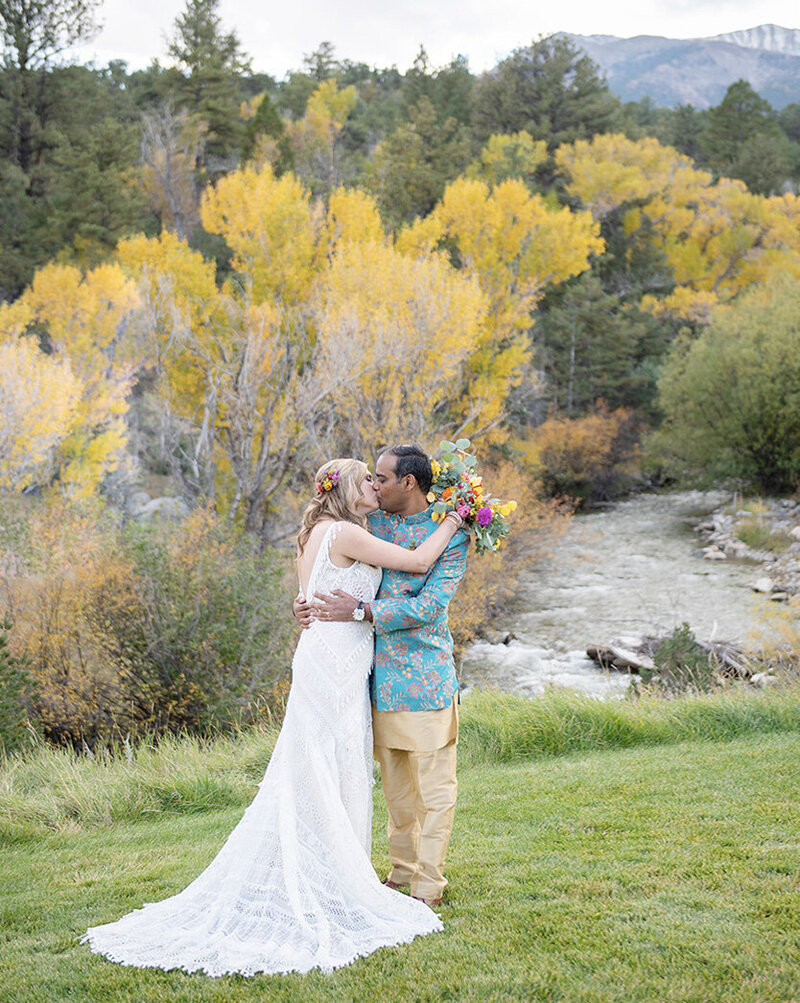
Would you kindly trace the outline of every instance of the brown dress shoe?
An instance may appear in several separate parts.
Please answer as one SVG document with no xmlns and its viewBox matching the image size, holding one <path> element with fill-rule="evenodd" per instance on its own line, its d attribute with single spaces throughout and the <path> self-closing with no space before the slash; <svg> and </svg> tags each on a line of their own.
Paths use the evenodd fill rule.
<svg viewBox="0 0 800 1003">
<path fill-rule="evenodd" d="M 432 908 L 437 907 L 442 904 L 443 899 L 440 897 L 435 899 L 420 897 L 422 896 L 411 896 L 415 899 L 422 902 L 428 906 Z"/>
<path fill-rule="evenodd" d="M 387 887 L 393 890 L 406 890 L 410 888 L 410 884 L 400 884 L 393 882 L 388 878 L 382 883 Z"/>
</svg>

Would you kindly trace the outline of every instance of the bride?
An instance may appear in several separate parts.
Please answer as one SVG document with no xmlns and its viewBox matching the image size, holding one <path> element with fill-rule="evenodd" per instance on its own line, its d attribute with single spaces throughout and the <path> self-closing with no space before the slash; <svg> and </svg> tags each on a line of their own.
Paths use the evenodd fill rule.
<svg viewBox="0 0 800 1003">
<path fill-rule="evenodd" d="M 257 795 L 212 863 L 182 892 L 164 901 L 147 904 L 113 923 L 90 928 L 82 939 L 95 951 L 126 965 L 205 972 L 209 975 L 304 972 L 316 967 L 329 971 L 385 946 L 397 945 L 442 928 L 441 920 L 422 902 L 382 885 L 371 865 L 372 743 L 367 681 L 374 653 L 371 625 L 356 619 L 348 623 L 315 621 L 299 638 L 292 665 L 292 681 L 283 726 Z M 372 601 L 381 582 L 381 567 L 424 573 L 445 549 L 461 520 L 453 513 L 414 551 L 379 540 L 366 531 L 366 515 L 379 507 L 367 465 L 354 459 L 335 459 L 323 465 L 316 475 L 317 497 L 306 507 L 298 540 L 298 569 L 301 591 L 306 597 L 340 588 L 364 602 Z"/>
</svg>

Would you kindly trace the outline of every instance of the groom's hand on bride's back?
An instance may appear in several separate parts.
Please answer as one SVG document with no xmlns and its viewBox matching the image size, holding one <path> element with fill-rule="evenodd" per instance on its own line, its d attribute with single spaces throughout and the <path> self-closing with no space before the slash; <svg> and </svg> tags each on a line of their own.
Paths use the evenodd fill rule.
<svg viewBox="0 0 800 1003">
<path fill-rule="evenodd" d="M 316 611 L 317 619 L 334 622 L 345 622 L 353 619 L 353 613 L 359 604 L 356 598 L 340 589 L 336 589 L 330 594 L 316 592 L 314 598 L 319 601 Z M 370 604 L 364 604 L 365 616 L 368 623 L 371 619 Z"/>
<path fill-rule="evenodd" d="M 293 601 L 292 612 L 294 617 L 303 629 L 307 629 L 317 619 L 326 621 L 341 622 L 352 620 L 354 611 L 359 602 L 351 595 L 341 590 L 334 590 L 333 594 L 316 593 L 314 597 L 316 601 L 312 603 L 303 598 L 298 597 Z M 371 619 L 368 604 L 365 608 L 367 621 Z"/>
</svg>

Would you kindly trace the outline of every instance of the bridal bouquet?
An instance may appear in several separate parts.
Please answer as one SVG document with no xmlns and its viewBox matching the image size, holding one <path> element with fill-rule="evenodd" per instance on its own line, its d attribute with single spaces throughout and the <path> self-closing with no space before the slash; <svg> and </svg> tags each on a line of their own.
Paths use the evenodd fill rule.
<svg viewBox="0 0 800 1003">
<path fill-rule="evenodd" d="M 516 509 L 516 501 L 502 502 L 498 499 L 490 496 L 477 472 L 477 456 L 469 451 L 470 443 L 469 439 L 460 439 L 455 442 L 443 441 L 439 445 L 437 457 L 432 459 L 433 482 L 427 499 L 433 503 L 432 517 L 437 521 L 444 519 L 448 511 L 455 510 L 464 520 L 464 529 L 474 535 L 477 554 L 497 550 L 500 542 L 509 532 L 508 514 Z"/>
</svg>

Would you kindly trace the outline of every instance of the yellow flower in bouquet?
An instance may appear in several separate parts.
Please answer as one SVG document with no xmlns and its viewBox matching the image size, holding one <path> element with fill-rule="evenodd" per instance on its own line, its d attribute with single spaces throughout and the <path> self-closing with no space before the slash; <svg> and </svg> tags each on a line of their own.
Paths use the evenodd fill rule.
<svg viewBox="0 0 800 1003">
<path fill-rule="evenodd" d="M 432 459 L 433 483 L 427 499 L 433 503 L 432 518 L 438 522 L 445 518 L 448 511 L 455 510 L 464 520 L 464 529 L 474 537 L 477 554 L 497 550 L 500 542 L 509 532 L 508 516 L 516 507 L 516 501 L 503 502 L 488 495 L 481 476 L 476 473 L 477 456 L 469 451 L 470 443 L 469 439 L 460 439 L 455 442 L 444 440 L 439 444 L 439 459 Z"/>
</svg>

